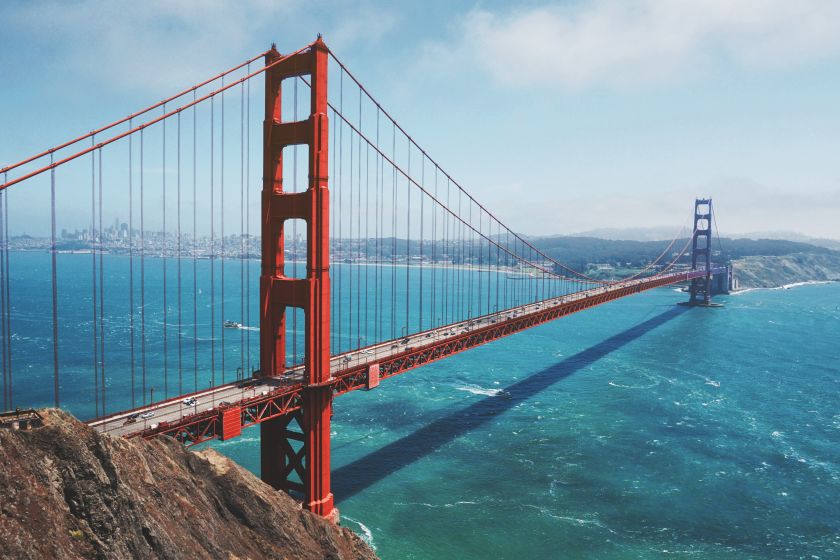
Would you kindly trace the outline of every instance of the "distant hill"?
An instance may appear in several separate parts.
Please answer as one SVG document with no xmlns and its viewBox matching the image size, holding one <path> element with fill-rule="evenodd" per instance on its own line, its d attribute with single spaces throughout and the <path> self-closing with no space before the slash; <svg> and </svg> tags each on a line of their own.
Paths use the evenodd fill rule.
<svg viewBox="0 0 840 560">
<path fill-rule="evenodd" d="M 777 239 L 807 243 L 813 245 L 827 248 L 835 250 L 840 250 L 840 240 L 824 238 L 815 238 L 797 232 L 785 231 L 765 231 L 761 232 L 751 232 L 738 235 L 738 237 L 753 239 Z"/>
<path fill-rule="evenodd" d="M 673 238 L 676 230 L 672 227 L 660 226 L 662 227 L 636 228 L 607 228 L 595 229 L 566 236 L 548 236 L 548 238 L 561 237 L 589 237 L 612 240 L 649 241 L 668 240 Z M 797 232 L 782 230 L 775 231 L 762 231 L 737 234 L 722 234 L 726 237 L 757 240 L 768 239 L 799 242 L 835 250 L 840 250 L 840 239 L 815 238 Z"/>
<path fill-rule="evenodd" d="M 552 258 L 579 270 L 585 269 L 591 264 L 607 264 L 633 267 L 642 266 L 656 259 L 668 245 L 669 241 L 650 241 L 614 240 L 591 237 L 568 236 L 531 238 L 533 244 Z M 752 256 L 780 256 L 793 254 L 840 255 L 838 251 L 802 242 L 774 239 L 721 238 L 713 240 L 714 261 L 721 262 Z M 676 241 L 668 254 L 678 253 L 688 243 L 688 237 Z M 689 260 L 685 256 L 682 262 Z"/>
<path fill-rule="evenodd" d="M 666 239 L 671 240 L 677 232 L 676 228 L 663 226 L 661 227 L 637 228 L 603 228 L 590 230 L 573 234 L 565 237 L 586 237 L 620 241 L 656 241 Z"/>
<path fill-rule="evenodd" d="M 829 254 L 802 253 L 780 256 L 749 256 L 733 261 L 735 275 L 741 288 L 770 288 L 784 286 L 801 282 L 826 281 L 840 281 L 840 251 Z"/>
</svg>

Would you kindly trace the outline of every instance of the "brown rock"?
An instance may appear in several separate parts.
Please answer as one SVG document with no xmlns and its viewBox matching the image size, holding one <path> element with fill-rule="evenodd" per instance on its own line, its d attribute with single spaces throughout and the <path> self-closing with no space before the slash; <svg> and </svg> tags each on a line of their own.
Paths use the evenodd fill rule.
<svg viewBox="0 0 840 560">
<path fill-rule="evenodd" d="M 372 550 L 349 529 L 338 527 L 304 510 L 292 498 L 269 487 L 246 470 L 213 450 L 191 453 L 171 439 L 129 440 L 99 434 L 60 410 L 41 410 L 45 426 L 28 431 L 0 430 L 0 559 L 178 558 L 237 559 L 376 559 Z"/>
</svg>

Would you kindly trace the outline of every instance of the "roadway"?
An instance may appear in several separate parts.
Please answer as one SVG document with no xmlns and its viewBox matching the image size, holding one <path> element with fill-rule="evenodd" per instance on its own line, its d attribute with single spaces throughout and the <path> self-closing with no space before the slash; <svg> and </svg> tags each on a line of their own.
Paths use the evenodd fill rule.
<svg viewBox="0 0 840 560">
<path fill-rule="evenodd" d="M 101 432 L 119 436 L 127 436 L 150 429 L 154 429 L 162 422 L 180 421 L 199 412 L 206 412 L 228 404 L 234 405 L 247 399 L 304 384 L 304 369 L 302 364 L 288 369 L 282 377 L 248 379 L 185 395 L 89 421 L 88 425 Z M 374 363 L 412 348 L 416 349 L 426 345 L 436 343 L 479 327 L 512 319 L 532 313 L 607 292 L 645 283 L 660 276 L 655 276 L 597 287 L 520 306 L 436 328 L 333 356 L 330 361 L 331 375 L 336 375 L 347 369 Z M 188 397 L 197 401 L 192 405 L 184 403 Z M 673 277 L 685 273 L 673 273 Z"/>
</svg>

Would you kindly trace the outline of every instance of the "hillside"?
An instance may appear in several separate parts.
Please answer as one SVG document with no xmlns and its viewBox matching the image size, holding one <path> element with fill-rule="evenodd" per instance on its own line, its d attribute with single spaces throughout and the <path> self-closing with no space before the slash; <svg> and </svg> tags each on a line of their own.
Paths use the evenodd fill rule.
<svg viewBox="0 0 840 560">
<path fill-rule="evenodd" d="M 750 256 L 739 259 L 733 261 L 735 273 L 741 288 L 766 288 L 782 286 L 798 282 L 813 281 L 840 281 L 840 253 L 827 254 L 797 253 L 783 256 Z"/>
<path fill-rule="evenodd" d="M 0 559 L 155 558 L 258 559 L 375 559 L 373 551 L 348 529 L 338 527 L 302 509 L 290 497 L 267 486 L 249 472 L 214 451 L 189 452 L 172 440 L 128 440 L 101 435 L 63 412 L 52 409 L 41 411 L 45 426 L 26 431 L 0 430 Z"/>
<path fill-rule="evenodd" d="M 585 269 L 589 264 L 602 263 L 613 264 L 620 263 L 641 266 L 657 258 L 669 244 L 670 240 L 650 241 L 614 240 L 589 237 L 579 237 L 558 236 L 538 238 L 531 241 L 551 257 L 578 269 Z M 770 239 L 736 239 L 722 238 L 713 240 L 713 247 L 716 261 L 721 262 L 752 256 L 777 256 L 801 253 L 808 253 L 820 255 L 840 255 L 840 252 L 802 242 Z M 688 239 L 676 240 L 671 252 L 678 252 L 685 246 Z M 681 262 L 690 262 L 686 256 Z"/>
</svg>

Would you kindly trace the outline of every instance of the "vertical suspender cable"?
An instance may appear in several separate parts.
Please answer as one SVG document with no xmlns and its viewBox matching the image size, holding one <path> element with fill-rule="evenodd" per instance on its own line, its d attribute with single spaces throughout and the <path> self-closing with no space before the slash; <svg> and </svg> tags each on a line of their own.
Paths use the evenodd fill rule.
<svg viewBox="0 0 840 560">
<path fill-rule="evenodd" d="M 339 253 L 343 261 L 344 253 L 343 228 L 343 206 L 342 202 L 343 194 L 343 187 L 342 189 L 344 164 L 343 141 L 344 122 L 340 123 L 338 143 L 339 141 L 339 168 L 336 170 L 338 175 L 337 187 L 338 193 L 338 221 L 337 225 L 339 234 L 338 238 L 339 246 Z M 343 296 L 343 266 L 339 265 L 336 270 L 338 283 L 338 288 L 337 301 L 338 305 L 337 324 L 338 324 L 336 354 L 340 354 L 342 350 Z M 344 72 L 342 68 L 340 75 L 340 87 L 339 112 L 343 115 L 343 84 Z"/>
<path fill-rule="evenodd" d="M 411 178 L 411 144 L 409 140 L 407 144 L 407 172 L 406 195 L 407 200 L 406 219 L 406 243 L 405 270 L 406 290 L 405 299 L 406 305 L 405 328 L 405 335 L 410 334 L 410 282 L 409 278 L 410 274 L 411 254 L 410 243 L 411 233 L 410 229 L 411 219 Z"/>
<path fill-rule="evenodd" d="M 144 215 L 144 129 L 141 128 L 140 133 L 140 273 L 141 305 L 140 309 L 141 327 L 141 371 L 142 401 L 145 406 L 146 402 L 146 348 L 145 325 L 145 238 Z"/>
<path fill-rule="evenodd" d="M 468 293 L 464 289 L 464 278 L 465 268 L 467 264 L 466 249 L 466 237 L 464 229 L 464 223 L 460 221 L 456 225 L 461 241 L 461 257 L 459 260 L 460 265 L 458 268 L 458 301 L 460 305 L 458 307 L 458 316 L 457 320 L 462 320 L 466 315 L 464 302 Z M 464 216 L 461 212 L 461 192 L 459 188 L 458 193 L 458 217 Z"/>
<path fill-rule="evenodd" d="M 337 221 L 338 205 L 331 203 L 331 238 L 330 264 L 334 271 L 333 275 L 336 282 L 331 285 L 331 310 L 337 310 L 338 267 L 334 266 L 337 253 Z M 333 108 L 333 130 L 330 139 L 332 143 L 330 147 L 333 159 L 332 163 L 331 172 L 335 177 L 333 184 L 333 195 L 335 194 L 338 186 L 337 167 L 338 119 Z M 337 336 L 337 329 L 338 323 L 336 314 L 331 323 L 331 348 L 334 353 L 338 353 Z"/>
<path fill-rule="evenodd" d="M 392 299 L 392 308 L 391 321 L 392 339 L 396 339 L 396 264 L 397 242 L 397 174 L 396 167 L 392 164 L 392 254 L 391 281 L 392 287 L 391 291 Z M 392 124 L 392 156 L 396 162 L 396 145 L 395 140 L 396 134 L 396 126 Z"/>
<path fill-rule="evenodd" d="M 2 341 L 2 350 L 3 354 L 2 358 L 3 384 L 3 410 L 7 410 L 11 408 L 9 401 L 9 383 L 7 367 L 7 355 L 9 350 L 7 346 L 6 329 L 6 309 L 7 305 L 6 298 L 5 286 L 7 279 L 7 274 L 5 268 L 5 231 L 4 216 L 5 198 L 6 192 L 0 190 L 0 330 Z M 8 181 L 8 173 L 4 173 L 4 183 Z"/>
<path fill-rule="evenodd" d="M 443 288 L 442 293 L 443 315 L 443 321 L 446 325 L 450 323 L 447 313 L 452 304 L 453 296 L 450 291 L 452 288 L 450 281 L 450 272 L 451 266 L 445 266 L 443 273 Z M 447 259 L 451 265 L 453 261 L 453 256 L 450 241 L 450 219 L 448 213 L 442 213 L 444 230 L 445 243 Z M 447 175 L 446 209 L 450 207 L 450 181 Z"/>
<path fill-rule="evenodd" d="M 162 244 L 161 255 L 163 278 L 163 356 L 164 378 L 164 399 L 168 398 L 168 335 L 167 322 L 168 316 L 167 293 L 167 249 L 168 243 L 166 231 L 166 176 L 167 172 L 166 165 L 166 118 L 162 123 L 162 230 Z M 164 115 L 166 111 L 164 103 L 163 107 Z"/>
<path fill-rule="evenodd" d="M 246 237 L 248 245 L 248 252 L 250 257 L 250 246 L 251 242 L 250 229 L 250 87 L 251 81 L 247 80 L 246 95 L 247 100 L 246 107 L 246 159 L 246 177 L 245 181 L 246 185 L 245 191 L 246 195 Z M 250 294 L 250 272 L 251 268 L 249 260 L 246 267 L 246 315 L 248 328 L 246 334 L 247 370 L 249 377 L 251 373 L 250 328 L 251 323 L 250 318 L 251 301 Z M 250 62 L 247 71 L 250 75 Z"/>
<path fill-rule="evenodd" d="M 420 191 L 420 245 L 419 249 L 420 253 L 419 266 L 419 332 L 423 332 L 423 271 L 424 249 L 424 200 L 425 194 Z M 425 187 L 425 153 L 421 152 L 421 184 Z"/>
<path fill-rule="evenodd" d="M 99 323 L 100 345 L 100 361 L 101 411 L 103 417 L 106 413 L 106 394 L 105 371 L 105 348 L 104 325 L 104 268 L 103 249 L 102 245 L 103 241 L 103 187 L 102 158 L 103 152 L 101 148 L 99 150 L 99 174 L 99 230 L 98 234 L 99 252 Z"/>
<path fill-rule="evenodd" d="M 197 253 L 198 249 L 197 228 L 197 160 L 196 156 L 197 136 L 197 114 L 196 107 L 194 104 L 193 109 L 193 123 L 192 130 L 193 134 L 192 149 L 192 181 L 193 225 L 192 238 L 193 246 L 192 250 L 193 280 L 193 379 L 193 391 L 198 391 L 198 333 L 197 310 Z M 195 103 L 196 95 L 194 91 L 193 95 Z"/>
<path fill-rule="evenodd" d="M 479 235 L 476 236 L 476 240 L 478 244 L 478 267 L 474 274 L 476 278 L 478 286 L 478 292 L 477 311 L 476 316 L 482 315 L 482 307 L 483 299 L 481 277 L 481 270 L 483 250 L 481 245 L 482 243 L 482 239 L 480 234 L 482 225 L 482 211 L 479 206 L 478 225 Z M 472 225 L 472 216 L 470 216 L 470 222 Z M 472 203 L 470 206 L 472 215 Z"/>
<path fill-rule="evenodd" d="M 355 340 L 353 337 L 353 299 L 354 295 L 353 276 L 354 269 L 353 248 L 353 222 L 355 215 L 353 208 L 354 192 L 354 141 L 351 128 L 349 132 L 349 171 L 348 176 L 349 180 L 348 213 L 348 248 L 346 260 L 348 263 L 348 325 L 348 350 L 355 347 Z"/>
<path fill-rule="evenodd" d="M 359 215 L 357 217 L 357 243 L 361 243 L 361 224 L 362 220 L 361 209 L 362 190 L 361 185 L 361 181 L 362 159 L 361 154 L 362 138 L 358 135 L 357 156 L 358 164 L 357 193 L 357 211 Z M 357 262 L 355 263 L 357 278 L 357 288 L 358 292 L 357 296 L 357 346 L 361 347 L 361 276 L 361 268 Z M 360 88 L 359 93 L 359 130 L 362 130 L 362 92 Z M 357 259 L 361 257 L 360 250 L 357 244 Z"/>
<path fill-rule="evenodd" d="M 215 387 L 215 231 L 214 227 L 215 207 L 214 193 L 215 149 L 215 97 L 211 97 L 210 152 L 210 251 L 209 259 L 210 273 L 211 325 L 210 339 L 211 343 L 211 387 Z"/>
<path fill-rule="evenodd" d="M 502 254 L 501 245 L 502 241 L 501 230 L 501 224 L 493 217 L 493 222 L 496 227 L 496 239 L 495 248 L 496 252 L 495 261 L 495 278 L 494 297 L 495 301 L 494 305 L 496 312 L 501 311 L 501 300 L 500 295 L 501 285 L 502 261 L 501 263 Z"/>
<path fill-rule="evenodd" d="M 437 248 L 438 244 L 437 231 L 437 206 L 432 203 L 432 303 L 431 305 L 432 315 L 430 319 L 432 323 L 432 327 L 436 328 L 440 326 L 435 321 L 435 314 L 437 311 L 437 270 L 438 265 L 437 258 Z M 437 180 L 438 172 L 437 165 L 435 165 L 435 200 L 439 200 L 437 196 Z"/>
<path fill-rule="evenodd" d="M 366 186 L 365 191 L 365 236 L 364 240 L 365 246 L 365 346 L 371 345 L 369 315 L 370 304 L 369 299 L 370 294 L 369 287 L 370 282 L 369 278 L 370 268 L 370 248 L 369 244 L 370 236 L 370 175 L 370 146 L 368 142 L 366 149 L 366 164 L 365 168 L 366 178 L 365 182 Z"/>
<path fill-rule="evenodd" d="M 176 222 L 177 236 L 176 246 L 177 254 L 177 303 L 178 325 L 178 395 L 184 394 L 183 385 L 183 326 L 182 303 L 182 234 L 181 211 L 181 113 L 179 112 L 177 116 L 177 149 L 176 182 L 177 200 L 176 204 L 177 218 Z"/>
<path fill-rule="evenodd" d="M 135 381 L 135 334 L 134 317 L 135 313 L 134 302 L 134 266 L 133 239 L 134 235 L 133 222 L 133 143 L 132 141 L 133 135 L 129 135 L 129 213 L 129 228 L 128 235 L 129 257 L 129 307 L 130 355 L 131 397 L 132 408 L 136 408 Z M 131 120 L 129 120 L 129 128 L 132 128 Z"/>
<path fill-rule="evenodd" d="M 488 241 L 487 246 L 488 251 L 486 263 L 487 269 L 487 287 L 486 294 L 487 292 L 486 312 L 490 314 L 491 292 L 491 259 L 492 245 Z M 488 213 L 488 239 L 492 237 L 492 222 L 491 217 Z"/>
<path fill-rule="evenodd" d="M 221 320 L 225 322 L 225 250 L 226 246 L 224 222 L 225 222 L 225 210 L 224 189 L 225 181 L 224 170 L 225 156 L 224 152 L 225 142 L 225 116 L 224 91 L 222 91 L 220 100 L 221 108 L 220 154 L 220 228 L 221 246 L 220 250 L 221 292 Z M 225 380 L 225 328 L 221 329 L 221 383 L 224 384 Z M 224 77 L 222 77 L 222 87 L 224 87 Z"/>
<path fill-rule="evenodd" d="M 243 81 L 240 87 L 240 324 L 247 325 L 245 318 L 245 181 L 244 177 L 245 161 L 245 154 L 244 150 L 245 140 L 245 129 L 244 125 L 245 117 L 245 85 Z M 243 376 L 245 371 L 245 335 L 246 329 L 240 329 L 240 362 L 239 371 Z"/>
<path fill-rule="evenodd" d="M 3 239 L 5 258 L 5 275 L 6 279 L 5 286 L 6 310 L 5 318 L 6 326 L 5 332 L 6 336 L 8 383 L 9 406 L 11 409 L 14 405 L 13 389 L 14 385 L 12 362 L 11 325 L 11 309 L 10 284 L 11 282 L 9 252 L 9 204 L 8 196 L 4 190 L 5 205 L 3 209 L 4 214 L 3 219 L 3 226 L 4 228 Z"/>
<path fill-rule="evenodd" d="M 508 278 L 506 272 L 506 278 L 504 284 L 504 306 L 506 309 L 511 307 L 510 302 L 508 298 Z M 509 231 L 510 230 L 506 229 L 506 236 L 505 247 L 507 251 L 510 251 L 509 238 Z M 505 257 L 506 270 L 509 270 L 510 262 L 507 253 Z"/>
<path fill-rule="evenodd" d="M 57 307 L 58 303 L 57 286 L 56 241 L 56 214 L 55 191 L 55 167 L 51 168 L 51 268 L 52 290 L 52 324 L 53 346 L 53 366 L 54 370 L 53 375 L 54 404 L 57 409 L 60 405 L 59 390 L 58 342 L 58 318 Z M 54 159 L 52 153 L 50 159 L 52 164 Z"/>
<path fill-rule="evenodd" d="M 374 302 L 374 319 L 375 325 L 374 334 L 377 343 L 381 342 L 381 308 L 382 292 L 380 279 L 381 275 L 382 260 L 381 245 L 381 223 L 380 216 L 382 211 L 382 207 L 380 193 L 380 170 L 381 160 L 379 151 L 380 113 L 379 107 L 377 105 L 376 116 L 375 187 L 375 200 L 374 204 L 375 222 L 375 230 L 376 244 L 375 248 L 377 267 L 375 271 L 374 286 L 375 293 Z"/>
<path fill-rule="evenodd" d="M 97 287 L 97 256 L 96 252 L 97 248 L 95 240 L 96 232 L 96 207 L 95 203 L 96 197 L 95 158 L 95 152 L 91 152 L 91 223 L 89 233 L 89 242 L 91 246 L 92 264 L 92 341 L 93 350 L 92 355 L 92 368 L 94 384 L 95 417 L 99 417 L 99 375 L 98 352 L 99 342 L 98 338 Z M 91 146 L 95 143 L 95 136 L 91 136 Z"/>
</svg>

